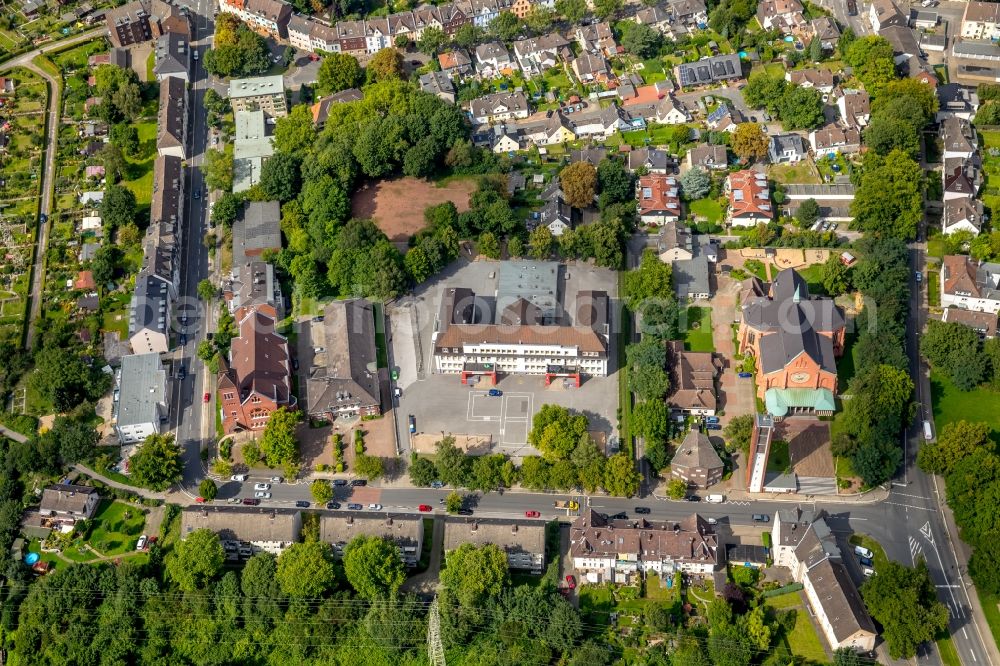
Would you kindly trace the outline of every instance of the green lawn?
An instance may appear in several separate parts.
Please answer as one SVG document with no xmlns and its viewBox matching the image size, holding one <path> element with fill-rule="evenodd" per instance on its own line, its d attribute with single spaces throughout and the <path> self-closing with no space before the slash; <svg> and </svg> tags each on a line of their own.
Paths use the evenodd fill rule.
<svg viewBox="0 0 1000 666">
<path fill-rule="evenodd" d="M 939 272 L 935 270 L 931 270 L 927 272 L 925 279 L 928 292 L 928 304 L 932 307 L 940 307 L 940 291 Z"/>
<path fill-rule="evenodd" d="M 805 279 L 808 284 L 810 293 L 814 295 L 826 295 L 826 290 L 823 284 L 823 278 L 824 264 L 814 264 L 796 271 Z"/>
<path fill-rule="evenodd" d="M 929 256 L 941 258 L 946 254 L 946 243 L 942 235 L 938 235 L 928 239 L 927 244 L 927 252 Z"/>
<path fill-rule="evenodd" d="M 939 373 L 931 371 L 931 384 L 934 414 L 936 429 L 940 430 L 944 425 L 975 415 L 976 420 L 988 423 L 992 431 L 992 437 L 995 441 L 1000 439 L 1000 394 L 987 389 L 981 389 L 965 392 L 958 390 L 950 380 Z"/>
<path fill-rule="evenodd" d="M 101 504 L 93 519 L 94 524 L 89 537 L 89 541 L 93 548 L 105 555 L 120 555 L 130 552 L 134 549 L 136 541 L 141 534 L 145 523 L 145 518 L 141 507 L 110 500 L 102 500 Z"/>
<path fill-rule="evenodd" d="M 687 310 L 687 329 L 685 333 L 685 347 L 686 351 L 703 352 L 715 352 L 712 332 L 711 309 L 707 307 L 690 306 Z"/>
<path fill-rule="evenodd" d="M 722 221 L 723 213 L 722 207 L 716 199 L 705 198 L 693 201 L 689 205 L 689 211 L 697 218 L 703 218 L 712 223 L 719 223 Z"/>
<path fill-rule="evenodd" d="M 136 127 L 138 132 L 140 145 L 140 155 L 136 158 L 127 157 L 129 177 L 124 183 L 135 195 L 140 209 L 151 204 L 152 191 L 153 167 L 156 155 L 156 137 L 157 129 L 155 120 L 150 121 L 137 123 Z"/>
<path fill-rule="evenodd" d="M 795 619 L 793 627 L 784 637 L 791 652 L 796 656 L 813 663 L 827 663 L 826 653 L 819 636 L 810 619 L 801 596 L 799 592 L 794 592 L 765 599 L 766 605 L 777 610 L 791 610 L 795 612 Z"/>
<path fill-rule="evenodd" d="M 820 181 L 815 172 L 807 162 L 800 162 L 796 164 L 783 164 L 770 166 L 767 173 L 775 182 L 783 184 L 819 184 Z"/>
<path fill-rule="evenodd" d="M 872 551 L 874 556 L 873 558 L 873 567 L 876 572 L 885 567 L 888 561 L 883 548 L 876 540 L 867 535 L 861 534 L 853 534 L 849 540 L 852 545 L 856 546 L 860 545 Z"/>
<path fill-rule="evenodd" d="M 990 594 L 977 590 L 976 592 L 979 596 L 980 602 L 989 627 L 995 641 L 1000 645 L 1000 596 Z"/>
<path fill-rule="evenodd" d="M 946 635 L 942 638 L 937 640 L 936 643 L 940 653 L 942 662 L 946 666 L 961 666 L 962 663 L 955 647 L 949 635 Z"/>
<path fill-rule="evenodd" d="M 784 78 L 786 68 L 784 64 L 780 62 L 772 62 L 764 65 L 764 70 L 771 76 L 775 78 Z"/>
<path fill-rule="evenodd" d="M 790 461 L 789 446 L 788 442 L 781 440 L 773 440 L 771 446 L 767 467 L 768 471 L 783 473 L 790 471 Z"/>
<path fill-rule="evenodd" d="M 606 627 L 609 622 L 609 614 L 614 611 L 615 605 L 610 591 L 602 586 L 587 585 L 579 589 L 579 608 L 582 616 L 588 625 L 593 626 Z"/>
<path fill-rule="evenodd" d="M 375 336 L 377 356 L 377 368 L 388 368 L 386 344 L 386 339 L 384 327 L 385 321 L 381 303 L 376 303 L 373 307 L 375 322 Z"/>
<path fill-rule="evenodd" d="M 842 393 L 848 386 L 855 373 L 854 343 L 857 335 L 853 333 L 848 333 L 845 337 L 845 347 L 843 355 L 837 361 L 838 387 Z"/>
</svg>

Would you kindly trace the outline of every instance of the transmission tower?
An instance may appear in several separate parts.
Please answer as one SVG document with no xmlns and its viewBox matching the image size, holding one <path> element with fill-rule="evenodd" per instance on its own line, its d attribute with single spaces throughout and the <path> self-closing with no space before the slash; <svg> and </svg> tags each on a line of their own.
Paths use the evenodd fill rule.
<svg viewBox="0 0 1000 666">
<path fill-rule="evenodd" d="M 445 656 L 441 639 L 440 630 L 440 614 L 439 610 L 438 599 L 435 597 L 429 609 L 428 634 L 427 632 L 428 653 L 431 666 L 446 666 Z"/>
</svg>

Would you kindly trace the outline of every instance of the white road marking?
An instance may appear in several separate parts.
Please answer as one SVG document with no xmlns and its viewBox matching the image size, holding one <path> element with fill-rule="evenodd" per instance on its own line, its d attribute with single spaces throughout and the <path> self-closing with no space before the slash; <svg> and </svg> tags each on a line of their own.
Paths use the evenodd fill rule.
<svg viewBox="0 0 1000 666">
<path fill-rule="evenodd" d="M 905 507 L 908 508 L 912 508 L 922 510 L 932 511 L 934 509 L 929 509 L 929 508 L 912 505 L 905 504 L 886 501 L 882 503 L 885 504 Z"/>
<path fill-rule="evenodd" d="M 972 657 L 973 661 L 978 662 L 978 660 L 976 657 L 975 653 L 970 648 L 970 654 Z"/>
<path fill-rule="evenodd" d="M 965 627 L 963 625 L 962 629 L 963 635 L 964 638 L 968 639 L 968 635 Z"/>
<path fill-rule="evenodd" d="M 921 499 L 932 499 L 924 496 L 908 494 L 896 492 L 895 491 L 890 494 L 893 496 L 911 497 Z"/>
</svg>

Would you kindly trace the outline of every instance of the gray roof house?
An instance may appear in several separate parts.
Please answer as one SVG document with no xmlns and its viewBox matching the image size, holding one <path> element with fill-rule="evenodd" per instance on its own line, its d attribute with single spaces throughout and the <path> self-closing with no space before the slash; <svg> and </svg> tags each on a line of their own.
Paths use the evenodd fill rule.
<svg viewBox="0 0 1000 666">
<path fill-rule="evenodd" d="M 232 226 L 233 254 L 233 261 L 243 263 L 250 257 L 259 257 L 266 250 L 281 250 L 280 221 L 281 217 L 280 206 L 277 201 L 268 201 L 264 202 L 248 202 Z"/>
<path fill-rule="evenodd" d="M 699 167 L 708 170 L 725 169 L 728 165 L 727 149 L 725 145 L 700 144 L 690 149 L 687 154 L 687 161 L 688 167 Z"/>
<path fill-rule="evenodd" d="M 292 544 L 298 541 L 302 526 L 302 513 L 296 510 L 255 507 L 233 507 L 198 505 L 183 509 L 181 523 L 181 538 L 186 539 L 196 530 L 207 529 L 217 534 L 230 559 L 236 559 L 238 550 L 245 549 L 240 555 L 245 557 L 256 552 L 267 552 L 277 555 Z"/>
<path fill-rule="evenodd" d="M 168 77 L 176 77 L 186 82 L 190 80 L 189 73 L 190 51 L 187 35 L 169 32 L 156 39 L 154 52 L 155 56 L 154 73 L 159 82 Z"/>
<path fill-rule="evenodd" d="M 786 163 L 795 163 L 802 160 L 806 156 L 808 152 L 803 139 L 799 134 L 780 134 L 770 136 L 770 142 L 768 151 L 770 160 L 773 164 Z"/>
<path fill-rule="evenodd" d="M 481 546 L 488 544 L 496 545 L 505 552 L 509 568 L 541 573 L 545 565 L 545 521 L 528 519 L 478 518 L 465 518 L 456 516 L 445 518 L 444 553 L 449 553 L 465 543 Z"/>
<path fill-rule="evenodd" d="M 268 134 L 265 112 L 259 109 L 248 111 L 236 111 L 234 115 L 236 130 L 234 143 L 233 192 L 239 192 L 247 190 L 259 181 L 263 162 L 273 155 L 273 137 Z"/>
<path fill-rule="evenodd" d="M 446 73 L 439 71 L 432 71 L 420 76 L 419 82 L 421 90 L 435 95 L 445 101 L 454 104 L 456 99 L 455 92 L 455 88 L 451 78 Z"/>
<path fill-rule="evenodd" d="M 406 566 L 413 567 L 419 562 L 423 541 L 423 518 L 416 514 L 401 514 L 345 511 L 323 514 L 320 519 L 320 540 L 332 545 L 335 555 L 342 558 L 344 548 L 354 538 L 361 535 L 371 536 L 384 539 L 392 543 L 398 548 L 401 559 Z"/>
<path fill-rule="evenodd" d="M 230 311 L 234 313 L 243 308 L 255 307 L 266 305 L 274 308 L 277 320 L 284 319 L 284 303 L 281 290 L 280 283 L 275 277 L 273 265 L 263 261 L 255 260 L 233 268 L 233 279 L 223 288 L 223 293 Z"/>
<path fill-rule="evenodd" d="M 692 63 L 683 63 L 675 67 L 675 72 L 678 83 L 682 88 L 693 87 L 742 78 L 742 67 L 739 56 L 735 54 L 730 54 L 704 58 Z"/>
<path fill-rule="evenodd" d="M 67 517 L 75 519 L 90 519 L 94 514 L 101 499 L 96 488 L 72 484 L 55 484 L 44 487 L 39 509 L 40 515 L 49 516 Z"/>
<path fill-rule="evenodd" d="M 654 148 L 638 148 L 627 152 L 627 166 L 630 171 L 635 171 L 643 167 L 649 173 L 664 174 L 668 173 L 669 166 L 672 166 L 672 160 L 665 150 Z"/>
<path fill-rule="evenodd" d="M 723 473 L 724 466 L 722 461 L 708 437 L 696 428 L 692 428 L 678 447 L 670 463 L 672 476 L 699 488 L 706 488 L 720 481 Z"/>
<path fill-rule="evenodd" d="M 147 353 L 123 356 L 119 373 L 118 396 L 113 407 L 115 428 L 121 444 L 134 444 L 144 441 L 148 436 L 162 432 L 163 422 L 168 414 L 166 371 L 157 353 Z"/>
<path fill-rule="evenodd" d="M 183 159 L 186 159 L 187 97 L 187 85 L 184 79 L 172 76 L 167 76 L 160 79 L 160 88 L 157 130 L 157 150 L 160 155 L 169 155 Z"/>
</svg>

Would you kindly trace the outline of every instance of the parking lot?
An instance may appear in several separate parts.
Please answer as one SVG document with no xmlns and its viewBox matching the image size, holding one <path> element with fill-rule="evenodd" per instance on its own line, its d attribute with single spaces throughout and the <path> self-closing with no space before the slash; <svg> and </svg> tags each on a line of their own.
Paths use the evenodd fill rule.
<svg viewBox="0 0 1000 666">
<path fill-rule="evenodd" d="M 470 262 L 459 260 L 437 279 L 424 285 L 414 295 L 399 300 L 387 309 L 391 327 L 390 364 L 398 373 L 397 386 L 403 391 L 395 411 L 402 447 L 430 453 L 434 442 L 446 435 L 465 435 L 489 439 L 489 448 L 477 445 L 470 450 L 477 453 L 502 452 L 515 458 L 538 453 L 526 443 L 533 416 L 543 404 L 558 404 L 583 413 L 589 418 L 591 431 L 611 438 L 616 436 L 617 384 L 617 340 L 613 332 L 609 353 L 612 361 L 609 376 L 584 378 L 581 387 L 566 386 L 560 379 L 547 388 L 541 375 L 500 375 L 496 387 L 502 396 L 488 396 L 488 378 L 474 385 L 463 385 L 458 374 L 434 374 L 432 335 L 444 287 L 465 286 L 484 296 L 496 295 L 498 263 L 489 261 Z M 577 293 L 582 290 L 604 290 L 615 298 L 617 282 L 614 273 L 586 265 L 571 265 L 563 268 L 559 288 L 559 302 L 571 310 Z M 612 307 L 612 331 L 618 331 L 618 308 Z M 414 415 L 416 436 L 409 436 L 408 415 Z"/>
</svg>

